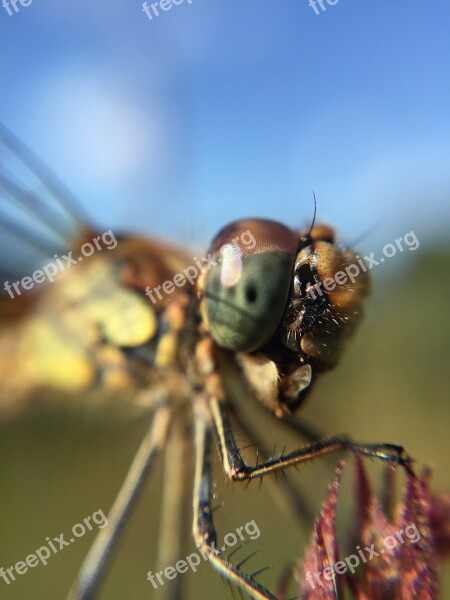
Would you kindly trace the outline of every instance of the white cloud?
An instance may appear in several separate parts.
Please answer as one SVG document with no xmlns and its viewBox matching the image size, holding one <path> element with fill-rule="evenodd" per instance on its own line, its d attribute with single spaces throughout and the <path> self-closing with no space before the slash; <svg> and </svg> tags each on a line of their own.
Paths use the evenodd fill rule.
<svg viewBox="0 0 450 600">
<path fill-rule="evenodd" d="M 145 164 L 149 171 L 158 171 L 161 167 L 165 157 L 164 111 L 154 106 L 149 107 L 145 114 L 132 99 L 125 94 L 111 81 L 102 76 L 103 71 L 96 72 L 92 70 L 87 75 L 81 68 L 52 74 L 47 80 L 43 79 L 31 100 L 33 107 L 35 122 L 51 124 L 53 154 L 55 146 L 60 150 L 59 160 L 69 168 L 77 170 L 83 178 L 95 180 L 119 180 L 133 174 L 140 167 Z"/>
</svg>

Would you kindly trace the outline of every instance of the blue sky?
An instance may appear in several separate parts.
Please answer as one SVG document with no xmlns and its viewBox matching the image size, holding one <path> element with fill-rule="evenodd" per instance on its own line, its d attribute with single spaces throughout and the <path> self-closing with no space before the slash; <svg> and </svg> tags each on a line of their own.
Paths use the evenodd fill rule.
<svg viewBox="0 0 450 600">
<path fill-rule="evenodd" d="M 267 216 L 293 226 L 308 224 L 312 214 L 312 189 L 317 193 L 319 219 L 333 223 L 348 242 L 380 223 L 361 248 L 373 249 L 413 229 L 428 244 L 438 236 L 448 237 L 450 209 L 450 5 L 447 0 L 339 0 L 317 16 L 305 0 L 187 0 L 149 21 L 139 0 L 94 1 L 35 0 L 11 16 L 0 6 L 0 71 L 2 75 L 0 118 L 49 164 L 81 200 L 102 229 L 136 230 L 188 243 L 205 243 L 224 223 L 242 216 Z"/>
</svg>

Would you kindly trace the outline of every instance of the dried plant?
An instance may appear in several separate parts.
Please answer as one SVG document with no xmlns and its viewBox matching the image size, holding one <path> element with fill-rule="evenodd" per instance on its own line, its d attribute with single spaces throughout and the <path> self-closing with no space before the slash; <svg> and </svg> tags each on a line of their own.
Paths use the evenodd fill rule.
<svg viewBox="0 0 450 600">
<path fill-rule="evenodd" d="M 359 600 L 434 600 L 440 597 L 440 590 L 438 573 L 441 562 L 450 552 L 450 494 L 435 495 L 430 491 L 431 469 L 425 469 L 419 477 L 407 472 L 402 501 L 395 505 L 393 501 L 395 482 L 392 469 L 388 467 L 380 501 L 374 493 L 361 459 L 355 458 L 355 518 L 339 544 L 336 526 L 336 514 L 339 502 L 344 462 L 339 463 L 320 513 L 314 524 L 310 540 L 303 559 L 294 569 L 301 600 L 331 600 L 355 597 Z"/>
</svg>

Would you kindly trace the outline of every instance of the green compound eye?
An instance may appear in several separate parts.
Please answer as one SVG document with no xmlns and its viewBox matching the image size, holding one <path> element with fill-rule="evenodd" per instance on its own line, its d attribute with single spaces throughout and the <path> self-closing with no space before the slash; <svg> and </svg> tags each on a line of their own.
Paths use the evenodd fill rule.
<svg viewBox="0 0 450 600">
<path fill-rule="evenodd" d="M 286 303 L 291 281 L 291 273 L 298 243 L 298 239 L 295 233 L 286 227 L 276 222 L 259 219 L 237 221 L 229 225 L 218 234 L 212 244 L 211 253 L 216 264 L 209 269 L 205 278 L 204 300 L 209 329 L 214 339 L 220 346 L 239 352 L 250 352 L 262 347 L 272 338 L 281 320 Z"/>
</svg>

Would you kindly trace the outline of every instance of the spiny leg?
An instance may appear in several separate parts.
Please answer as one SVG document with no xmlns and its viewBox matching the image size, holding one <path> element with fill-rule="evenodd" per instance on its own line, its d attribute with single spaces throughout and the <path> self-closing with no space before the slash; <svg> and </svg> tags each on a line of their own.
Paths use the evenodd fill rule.
<svg viewBox="0 0 450 600">
<path fill-rule="evenodd" d="M 265 480 L 270 493 L 279 504 L 283 510 L 289 511 L 293 518 L 298 520 L 309 526 L 312 522 L 314 514 L 305 497 L 293 484 L 290 480 L 285 477 L 277 479 L 270 477 Z M 239 428 L 250 441 L 258 446 L 258 455 L 262 460 L 267 461 L 270 455 L 270 451 L 265 443 L 261 441 L 260 436 L 256 428 L 240 414 L 239 410 L 235 410 L 233 413 Z"/>
<path fill-rule="evenodd" d="M 277 600 L 273 594 L 252 577 L 240 571 L 238 567 L 220 557 L 220 551 L 215 548 L 217 536 L 212 517 L 212 462 L 211 449 L 213 432 L 207 402 L 202 398 L 196 398 L 194 403 L 195 419 L 195 465 L 193 534 L 195 542 L 200 551 L 227 580 L 235 584 L 254 598 L 258 600 Z"/>
<path fill-rule="evenodd" d="M 175 565 L 185 553 L 183 549 L 183 537 L 186 533 L 184 504 L 186 487 L 186 464 L 185 457 L 187 448 L 186 439 L 186 434 L 180 419 L 173 424 L 164 454 L 164 466 L 162 504 L 158 545 L 158 568 L 163 570 L 170 565 Z M 162 600 L 180 600 L 182 593 L 182 584 L 183 578 L 177 577 L 172 581 L 167 581 L 159 591 L 158 597 Z"/>
<path fill-rule="evenodd" d="M 268 444 L 263 442 L 261 436 L 260 415 L 266 422 L 269 418 L 282 432 L 289 428 L 296 436 L 300 436 L 308 442 L 317 441 L 325 437 L 314 428 L 290 414 L 284 414 L 274 419 L 274 414 L 264 402 L 260 402 L 249 387 L 248 381 L 242 378 L 242 370 L 232 358 L 223 353 L 215 357 L 217 361 L 216 366 L 227 399 L 232 409 L 232 415 L 239 429 L 249 441 L 255 444 L 258 449 L 258 459 L 267 460 L 273 452 Z M 302 490 L 298 489 L 288 477 L 283 474 L 281 477 L 266 477 L 266 485 L 269 491 L 284 512 L 288 513 L 291 518 L 309 526 L 314 516 L 314 512 Z"/>
<path fill-rule="evenodd" d="M 357 454 L 376 458 L 400 465 L 412 475 L 411 460 L 404 452 L 403 447 L 389 443 L 371 444 L 354 442 L 344 435 L 330 437 L 323 439 L 316 439 L 311 443 L 294 451 L 266 461 L 261 464 L 252 466 L 247 465 L 241 456 L 236 444 L 228 415 L 229 406 L 233 398 L 229 398 L 225 388 L 227 373 L 226 369 L 231 367 L 226 353 L 219 351 L 210 339 L 204 338 L 197 346 L 197 363 L 206 380 L 206 388 L 211 399 L 211 409 L 214 419 L 214 423 L 217 430 L 224 469 L 230 479 L 237 480 L 252 479 L 321 456 L 327 455 L 340 450 L 349 450 Z M 305 426 L 294 418 L 282 417 L 283 422 L 295 431 L 307 437 L 316 438 L 316 432 Z"/>
<path fill-rule="evenodd" d="M 246 378 L 241 366 L 237 363 L 235 358 L 224 352 L 220 352 L 208 341 L 202 341 L 201 351 L 198 358 L 200 366 L 205 372 L 206 377 L 214 377 L 214 371 L 219 374 L 222 397 L 226 397 L 233 406 L 236 412 L 245 413 L 243 408 L 251 403 L 252 418 L 256 410 L 272 420 L 274 419 L 273 404 L 277 404 L 274 399 L 269 403 L 260 400 L 257 393 Z M 292 414 L 283 413 L 277 416 L 276 422 L 281 425 L 285 425 L 295 433 L 303 437 L 306 441 L 311 442 L 321 440 L 326 436 L 315 427 Z M 210 395 L 215 395 L 214 390 Z"/>
<path fill-rule="evenodd" d="M 217 432 L 224 470 L 229 478 L 233 480 L 244 480 L 262 476 L 318 457 L 326 454 L 341 450 L 349 450 L 365 456 L 374 457 L 401 465 L 410 472 L 410 460 L 407 456 L 403 456 L 403 447 L 392 444 L 363 444 L 354 442 L 343 436 L 334 436 L 324 440 L 313 442 L 294 451 L 266 461 L 258 465 L 250 466 L 245 463 L 236 444 L 228 413 L 228 408 L 224 400 L 220 400 L 216 396 L 210 398 L 210 406 Z"/>
<path fill-rule="evenodd" d="M 262 441 L 260 432 L 261 428 L 255 425 L 259 420 L 258 415 L 254 414 L 256 410 L 273 420 L 273 413 L 268 414 L 269 412 L 266 406 L 255 398 L 249 398 L 248 382 L 244 381 L 240 386 L 240 370 L 236 371 L 236 366 L 235 362 L 221 356 L 217 366 L 220 373 L 220 382 L 227 384 L 233 383 L 227 395 L 232 410 L 232 414 L 239 429 L 249 441 L 257 446 L 257 459 L 267 460 L 271 454 L 271 450 L 267 444 Z M 266 484 L 270 493 L 282 508 L 283 512 L 287 511 L 292 518 L 310 526 L 314 513 L 303 494 L 287 477 L 283 476 L 279 478 L 271 477 L 266 478 Z M 293 426 L 285 422 L 284 417 L 275 419 L 282 428 L 289 427 L 308 441 L 315 441 L 323 437 L 311 428 L 297 420 Z M 292 419 L 291 415 L 286 415 L 286 419 Z M 256 401 L 248 403 L 252 399 Z M 251 403 L 251 412 L 249 411 Z"/>
<path fill-rule="evenodd" d="M 67 600 L 92 600 L 110 561 L 112 552 L 116 545 L 126 521 L 137 499 L 152 465 L 156 457 L 164 446 L 169 426 L 171 411 L 167 405 L 163 403 L 156 411 L 150 427 L 143 440 L 135 456 L 120 490 L 109 513 L 107 526 L 99 532 L 81 568 L 76 580 L 69 593 Z"/>
<path fill-rule="evenodd" d="M 308 442 L 317 442 L 326 439 L 326 435 L 300 418 L 295 415 L 289 414 L 285 414 L 276 418 L 276 422 L 277 426 L 281 426 L 281 430 L 288 429 L 293 433 L 300 436 Z M 241 406 L 245 399 L 230 397 L 229 400 L 234 412 L 238 419 L 240 424 L 251 425 L 254 419 L 249 419 L 241 410 Z M 257 408 L 264 411 L 265 415 L 269 415 L 273 420 L 274 415 L 267 410 L 269 409 L 258 402 L 256 404 Z M 324 466 L 327 461 L 330 465 L 334 464 L 332 455 L 330 454 L 324 456 Z M 254 440 L 259 438 L 253 434 Z M 253 405 L 251 410 L 254 410 Z"/>
<path fill-rule="evenodd" d="M 309 527 L 311 526 L 315 517 L 315 512 L 309 504 L 303 493 L 288 479 L 283 476 L 275 479 L 272 475 L 264 479 L 265 483 L 273 497 L 281 507 L 283 511 L 291 515 L 293 519 L 305 524 Z M 253 422 L 240 412 L 238 404 L 239 398 L 233 398 L 232 409 L 233 407 L 233 416 L 239 428 L 246 436 L 250 440 L 258 440 L 259 450 L 258 454 L 263 460 L 269 456 L 267 447 L 259 441 L 260 438 L 257 431 L 257 428 L 253 426 Z M 295 580 L 295 571 L 291 562 L 284 570 L 276 589 L 276 596 L 281 599 L 287 600 L 288 596 L 288 589 Z M 302 423 L 298 420 L 294 418 L 294 426 L 290 428 L 312 441 L 318 438 L 308 435 L 308 425 L 305 430 Z M 339 598 L 337 586 L 335 592 L 337 598 Z M 283 426 L 286 426 L 284 418 L 282 420 Z M 300 423 L 300 430 L 296 427 Z M 325 457 L 331 459 L 332 455 Z M 387 471 L 392 474 L 392 470 Z"/>
</svg>

